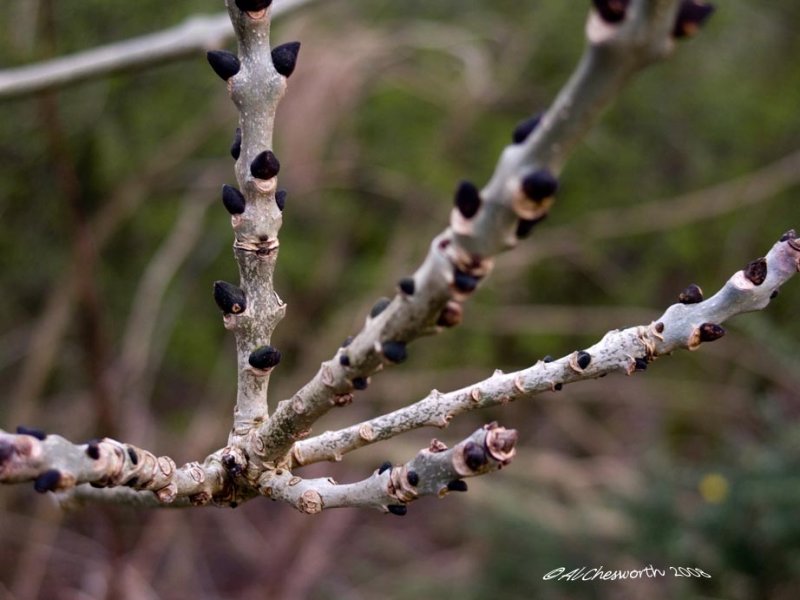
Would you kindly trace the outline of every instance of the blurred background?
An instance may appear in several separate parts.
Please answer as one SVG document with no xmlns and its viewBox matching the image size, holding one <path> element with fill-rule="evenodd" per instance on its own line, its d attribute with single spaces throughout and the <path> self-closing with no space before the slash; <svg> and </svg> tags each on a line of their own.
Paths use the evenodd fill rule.
<svg viewBox="0 0 800 600">
<path fill-rule="evenodd" d="M 800 395 L 799 282 L 791 281 L 767 310 L 731 320 L 724 340 L 654 362 L 646 372 L 576 384 L 524 403 L 460 417 L 446 430 L 424 430 L 352 453 L 340 464 L 314 465 L 300 474 L 351 481 L 363 478 L 384 460 L 405 461 L 434 436 L 451 443 L 491 419 L 520 431 L 519 455 L 503 472 L 469 481 L 470 493 L 415 502 L 405 518 L 343 509 L 309 517 L 263 499 L 232 509 L 140 511 L 102 506 L 64 515 L 28 485 L 0 488 L 0 599 L 137 599 L 673 598 L 794 599 L 800 586 Z M 200 52 L 188 59 L 84 83 L 63 90 L 0 102 L 0 426 L 9 431 L 22 422 L 79 441 L 109 434 L 185 463 L 225 444 L 235 393 L 235 350 L 210 294 L 212 281 L 237 279 L 229 220 L 218 198 L 221 184 L 235 182 L 229 148 L 238 115 Z M 759 3 L 729 0 L 697 38 L 681 44 L 673 58 L 638 77 L 579 148 L 563 172 L 561 193 L 549 219 L 519 248 L 499 259 L 494 274 L 467 305 L 464 326 L 412 345 L 409 362 L 380 374 L 352 406 L 332 413 L 314 431 L 343 426 L 413 402 L 433 389 L 446 390 L 590 345 L 609 329 L 650 322 L 693 281 L 710 294 L 797 222 L 800 175 L 800 5 L 794 0 Z M 581 54 L 588 2 L 442 0 L 320 0 L 275 21 L 272 43 L 302 40 L 299 63 L 279 110 L 275 147 L 288 193 L 276 286 L 290 309 L 272 339 L 285 358 L 272 380 L 271 404 L 292 394 L 361 324 L 372 303 L 419 264 L 432 237 L 446 225 L 457 180 L 485 183 L 516 122 L 547 107 Z M 0 7 L 0 68 L 21 65 L 153 32 L 223 8 L 221 0 L 109 2 L 104 0 L 5 0 Z M 545 574 L 559 568 L 639 569 L 650 565 L 667 571 L 666 578 L 621 582 L 542 581 Z M 712 578 L 675 578 L 669 567 L 699 567 Z"/>
</svg>

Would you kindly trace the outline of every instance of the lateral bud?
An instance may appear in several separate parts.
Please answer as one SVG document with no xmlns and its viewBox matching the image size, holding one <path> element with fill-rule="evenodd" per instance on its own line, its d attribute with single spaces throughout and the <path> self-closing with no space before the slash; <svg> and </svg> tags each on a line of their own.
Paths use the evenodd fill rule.
<svg viewBox="0 0 800 600">
<path fill-rule="evenodd" d="M 297 41 L 280 45 L 274 48 L 271 53 L 273 64 L 277 72 L 288 79 L 294 71 L 301 44 Z"/>
<path fill-rule="evenodd" d="M 674 28 L 672 33 L 675 38 L 683 38 L 692 36 L 700 29 L 715 11 L 714 5 L 696 0 L 683 0 L 679 8 Z"/>
<path fill-rule="evenodd" d="M 252 176 L 258 179 L 267 180 L 276 176 L 280 170 L 280 163 L 274 153 L 270 150 L 266 150 L 256 156 L 251 163 L 250 170 Z"/>
<path fill-rule="evenodd" d="M 744 276 L 755 286 L 760 286 L 766 279 L 768 271 L 766 258 L 759 258 L 749 263 L 744 270 Z"/>
<path fill-rule="evenodd" d="M 678 301 L 682 304 L 693 304 L 703 302 L 703 293 L 701 288 L 695 284 L 691 284 L 681 292 L 678 297 Z"/>
<path fill-rule="evenodd" d="M 234 160 L 238 160 L 241 152 L 242 136 L 242 132 L 241 128 L 236 128 L 234 138 L 230 148 L 230 153 Z"/>
<path fill-rule="evenodd" d="M 238 73 L 241 67 L 238 57 L 230 52 L 222 50 L 213 50 L 207 52 L 207 59 L 214 72 L 221 78 L 226 81 Z"/>
<path fill-rule="evenodd" d="M 404 362 L 407 358 L 406 343 L 401 341 L 386 341 L 381 346 L 381 350 L 384 357 L 389 361 L 396 364 Z"/>
<path fill-rule="evenodd" d="M 34 490 L 39 493 L 44 493 L 57 490 L 62 478 L 61 472 L 55 469 L 51 469 L 46 471 L 37 477 L 34 482 Z"/>
<path fill-rule="evenodd" d="M 248 362 L 255 369 L 266 371 L 270 370 L 279 364 L 281 359 L 281 353 L 275 348 L 269 345 L 265 345 L 255 350 L 250 354 Z"/>
<path fill-rule="evenodd" d="M 38 440 L 42 441 L 46 439 L 47 435 L 43 430 L 28 427 L 20 425 L 16 429 L 16 433 L 19 435 L 26 435 L 34 437 Z"/>
<path fill-rule="evenodd" d="M 273 0 L 235 0 L 235 4 L 241 11 L 246 12 L 256 12 L 262 10 L 264 10 L 270 6 Z"/>
<path fill-rule="evenodd" d="M 287 191 L 284 189 L 279 189 L 276 193 L 275 198 L 277 206 L 282 213 L 284 209 L 287 197 Z"/>
<path fill-rule="evenodd" d="M 436 326 L 450 328 L 458 325 L 462 322 L 463 316 L 463 309 L 460 303 L 450 300 L 447 303 L 440 313 L 436 323 Z"/>
<path fill-rule="evenodd" d="M 472 183 L 468 181 L 461 181 L 455 193 L 454 204 L 462 216 L 466 219 L 470 219 L 476 215 L 481 205 L 481 198 L 478 188 Z"/>
<path fill-rule="evenodd" d="M 515 234 L 518 239 L 524 239 L 528 237 L 536 225 L 546 219 L 548 215 L 546 213 L 539 217 L 532 219 L 520 219 L 518 222 Z"/>
<path fill-rule="evenodd" d="M 225 184 L 222 189 L 222 201 L 225 208 L 231 215 L 236 215 L 241 214 L 245 211 L 246 205 L 246 200 L 243 194 L 237 189 L 232 186 Z"/>
<path fill-rule="evenodd" d="M 214 289 L 213 293 L 215 301 L 220 309 L 225 314 L 232 314 L 237 315 L 245 311 L 247 306 L 245 292 L 239 287 L 224 281 L 216 281 L 214 284 Z"/>
<path fill-rule="evenodd" d="M 629 2 L 629 0 L 592 0 L 595 9 L 603 20 L 609 23 L 619 23 L 624 20 Z"/>
<path fill-rule="evenodd" d="M 541 114 L 537 114 L 518 123 L 515 127 L 512 133 L 512 140 L 514 144 L 520 144 L 525 142 L 530 135 L 540 123 L 542 115 Z"/>
</svg>

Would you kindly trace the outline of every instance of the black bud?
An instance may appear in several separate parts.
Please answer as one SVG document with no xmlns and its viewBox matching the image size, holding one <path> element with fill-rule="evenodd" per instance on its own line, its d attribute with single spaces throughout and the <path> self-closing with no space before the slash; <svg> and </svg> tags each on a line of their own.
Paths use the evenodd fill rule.
<svg viewBox="0 0 800 600">
<path fill-rule="evenodd" d="M 638 371 L 644 371 L 646 370 L 648 366 L 648 362 L 646 358 L 636 358 L 635 361 L 635 370 Z"/>
<path fill-rule="evenodd" d="M 770 298 L 770 300 L 773 300 L 778 297 L 779 293 L 779 291 L 780 290 L 776 289 L 771 293 Z"/>
<path fill-rule="evenodd" d="M 280 163 L 277 158 L 271 150 L 267 150 L 257 155 L 253 160 L 250 167 L 250 171 L 253 177 L 260 179 L 267 180 L 276 176 L 280 170 Z"/>
<path fill-rule="evenodd" d="M 554 385 L 554 391 L 561 391 L 563 388 L 563 383 L 559 382 Z"/>
<path fill-rule="evenodd" d="M 267 345 L 259 348 L 252 352 L 249 357 L 249 363 L 253 368 L 264 370 L 272 368 L 279 364 L 281 357 L 280 351 L 271 346 Z"/>
<path fill-rule="evenodd" d="M 287 196 L 287 192 L 285 189 L 281 189 L 276 192 L 276 204 L 280 211 L 283 212 L 285 205 Z"/>
<path fill-rule="evenodd" d="M 404 505 L 388 505 L 387 508 L 389 512 L 395 515 L 400 516 L 405 516 L 407 513 L 407 507 Z"/>
<path fill-rule="evenodd" d="M 382 297 L 375 303 L 369 313 L 371 318 L 375 318 L 381 314 L 389 305 L 391 302 L 390 298 Z"/>
<path fill-rule="evenodd" d="M 365 390 L 368 386 L 368 382 L 367 378 L 361 377 L 357 377 L 352 380 L 352 384 L 355 390 Z"/>
<path fill-rule="evenodd" d="M 409 484 L 415 487 L 419 484 L 420 479 L 418 473 L 414 471 L 408 471 L 407 474 L 407 480 Z"/>
<path fill-rule="evenodd" d="M 232 501 L 229 503 L 229 507 L 232 509 L 234 509 L 238 507 L 238 503 L 236 501 Z"/>
<path fill-rule="evenodd" d="M 663 322 L 658 322 L 655 324 L 655 328 L 656 332 L 661 333 L 664 331 L 665 327 Z"/>
<path fill-rule="evenodd" d="M 703 302 L 703 294 L 701 288 L 695 284 L 691 284 L 679 294 L 678 301 L 683 304 L 691 304 Z"/>
<path fill-rule="evenodd" d="M 226 314 L 240 314 L 247 308 L 245 292 L 242 289 L 232 284 L 222 281 L 216 281 L 214 284 L 214 290 L 213 292 L 215 301 L 222 312 Z"/>
<path fill-rule="evenodd" d="M 300 46 L 300 42 L 294 41 L 278 46 L 273 49 L 271 54 L 274 67 L 279 74 L 287 78 L 292 74 L 295 68 Z"/>
<path fill-rule="evenodd" d="M 26 426 L 18 426 L 16 429 L 16 433 L 20 435 L 28 435 L 33 437 L 41 441 L 46 439 L 47 435 L 45 432 L 39 429 L 24 427 Z"/>
<path fill-rule="evenodd" d="M 470 220 L 479 210 L 481 203 L 480 193 L 477 187 L 469 181 L 461 181 L 455 193 L 455 205 L 463 217 Z"/>
<path fill-rule="evenodd" d="M 139 482 L 138 477 L 134 476 L 122 484 L 123 486 L 132 488 L 136 486 Z"/>
<path fill-rule="evenodd" d="M 585 369 L 590 365 L 592 358 L 588 352 L 582 351 L 577 352 L 577 357 L 576 361 L 578 365 L 581 369 Z"/>
<path fill-rule="evenodd" d="M 518 123 L 515 127 L 512 134 L 512 140 L 514 144 L 520 144 L 524 142 L 535 129 L 541 121 L 541 114 L 536 115 L 528 118 Z"/>
<path fill-rule="evenodd" d="M 549 363 L 554 361 L 555 359 L 551 355 L 547 355 L 542 359 L 544 363 Z"/>
<path fill-rule="evenodd" d="M 469 293 L 475 290 L 480 280 L 480 278 L 474 276 L 464 272 L 456 268 L 454 271 L 454 285 L 457 290 L 464 293 Z"/>
<path fill-rule="evenodd" d="M 341 366 L 348 367 L 351 365 L 349 357 L 347 354 L 341 354 L 339 358 L 339 362 Z"/>
<path fill-rule="evenodd" d="M 398 286 L 401 291 L 405 294 L 409 296 L 415 294 L 415 280 L 411 277 L 407 277 L 402 279 L 398 282 Z"/>
<path fill-rule="evenodd" d="M 393 363 L 401 363 L 405 361 L 407 357 L 406 343 L 401 341 L 387 341 L 382 344 L 382 353 L 387 360 Z"/>
<path fill-rule="evenodd" d="M 624 20 L 629 0 L 593 0 L 593 5 L 603 20 L 609 23 L 618 23 Z"/>
<path fill-rule="evenodd" d="M 230 78 L 238 73 L 240 69 L 240 62 L 236 55 L 230 52 L 222 50 L 207 51 L 207 59 L 212 68 L 219 77 L 226 81 Z"/>
<path fill-rule="evenodd" d="M 98 460 L 100 457 L 99 439 L 94 439 L 87 442 L 86 454 L 93 460 Z"/>
<path fill-rule="evenodd" d="M 695 34 L 705 23 L 713 13 L 715 9 L 713 5 L 693 0 L 683 0 L 680 6 L 673 31 L 673 37 L 680 38 L 688 37 Z"/>
<path fill-rule="evenodd" d="M 352 342 L 354 338 L 353 336 L 349 336 L 342 342 L 341 347 L 343 348 L 348 347 Z"/>
<path fill-rule="evenodd" d="M 254 12 L 266 9 L 268 7 L 271 5 L 272 0 L 235 0 L 235 4 L 241 11 L 248 12 Z"/>
<path fill-rule="evenodd" d="M 544 214 L 536 219 L 520 219 L 517 224 L 516 235 L 518 239 L 524 239 L 529 235 L 536 225 L 546 219 L 548 215 Z"/>
<path fill-rule="evenodd" d="M 245 212 L 246 200 L 243 194 L 237 189 L 227 184 L 222 186 L 222 201 L 225 208 L 230 214 L 235 215 Z"/>
<path fill-rule="evenodd" d="M 462 480 L 459 479 L 448 482 L 447 487 L 448 491 L 463 492 L 467 492 L 468 488 L 467 483 Z"/>
<path fill-rule="evenodd" d="M 391 469 L 393 465 L 392 464 L 391 462 L 387 461 L 383 463 L 382 463 L 379 468 L 378 470 L 378 474 L 381 474 L 387 470 Z"/>
<path fill-rule="evenodd" d="M 709 342 L 714 341 L 724 336 L 726 332 L 721 326 L 711 323 L 705 323 L 700 326 L 700 342 Z"/>
<path fill-rule="evenodd" d="M 235 132 L 235 136 L 230 148 L 230 152 L 234 160 L 238 160 L 241 152 L 242 132 L 240 128 L 237 128 Z"/>
<path fill-rule="evenodd" d="M 39 493 L 44 493 L 56 490 L 61 480 L 61 473 L 55 469 L 50 469 L 41 474 L 35 479 L 34 486 L 35 491 Z"/>
<path fill-rule="evenodd" d="M 760 258 L 751 262 L 745 267 L 744 272 L 745 277 L 755 286 L 759 286 L 764 283 L 768 271 L 766 258 Z"/>
<path fill-rule="evenodd" d="M 479 469 L 487 463 L 487 457 L 483 448 L 474 442 L 470 441 L 465 446 L 463 451 L 465 462 L 468 468 L 475 471 Z"/>
<path fill-rule="evenodd" d="M 522 189 L 525 195 L 530 199 L 534 201 L 540 201 L 545 199 L 554 195 L 558 188 L 558 180 L 548 169 L 542 169 L 526 175 L 522 181 Z"/>
<path fill-rule="evenodd" d="M 127 453 L 133 465 L 137 465 L 139 461 L 139 457 L 138 454 L 135 449 L 129 446 L 127 448 Z"/>
</svg>

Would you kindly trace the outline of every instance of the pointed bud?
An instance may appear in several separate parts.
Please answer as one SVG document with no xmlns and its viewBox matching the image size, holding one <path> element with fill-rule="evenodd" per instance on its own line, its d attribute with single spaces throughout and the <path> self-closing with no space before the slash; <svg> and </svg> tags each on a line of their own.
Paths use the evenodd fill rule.
<svg viewBox="0 0 800 600">
<path fill-rule="evenodd" d="M 43 493 L 56 490 L 61 480 L 61 472 L 55 469 L 51 469 L 46 471 L 37 477 L 34 482 L 34 488 L 36 492 Z"/>
<path fill-rule="evenodd" d="M 225 314 L 232 314 L 236 315 L 242 313 L 247 307 L 245 292 L 240 288 L 224 281 L 216 281 L 214 284 L 213 293 L 215 301 L 220 309 Z"/>
<path fill-rule="evenodd" d="M 243 194 L 238 189 L 226 184 L 222 188 L 222 201 L 225 208 L 231 215 L 236 215 L 245 212 L 246 200 Z"/>
<path fill-rule="evenodd" d="M 715 8 L 713 5 L 695 0 L 683 0 L 680 5 L 674 28 L 672 33 L 674 37 L 679 38 L 689 37 L 693 35 L 701 28 L 714 12 Z"/>
<path fill-rule="evenodd" d="M 512 133 L 512 140 L 514 144 L 520 144 L 525 142 L 530 135 L 536 128 L 540 122 L 542 116 L 541 114 L 537 114 L 518 123 Z"/>
<path fill-rule="evenodd" d="M 280 163 L 272 151 L 267 150 L 257 155 L 253 160 L 250 167 L 250 171 L 253 177 L 260 179 L 267 180 L 276 176 L 280 170 Z"/>
<path fill-rule="evenodd" d="M 523 192 L 530 200 L 537 201 L 541 201 L 554 195 L 558 188 L 558 180 L 548 169 L 540 169 L 524 177 L 522 181 L 522 188 Z"/>
<path fill-rule="evenodd" d="M 382 463 L 378 470 L 378 474 L 381 474 L 386 471 L 391 469 L 392 467 L 392 463 L 388 461 Z"/>
<path fill-rule="evenodd" d="M 263 370 L 271 369 L 278 365 L 281 359 L 281 355 L 279 351 L 271 346 L 267 345 L 259 348 L 252 352 L 249 357 L 249 363 L 253 368 Z"/>
<path fill-rule="evenodd" d="M 629 1 L 630 0 L 593 0 L 593 5 L 603 20 L 609 23 L 618 23 L 624 20 Z"/>
<path fill-rule="evenodd" d="M 222 50 L 207 51 L 207 59 L 212 68 L 219 77 L 226 81 L 230 78 L 238 73 L 240 69 L 240 62 L 236 55 L 230 52 Z"/>
<path fill-rule="evenodd" d="M 389 361 L 393 363 L 403 363 L 407 358 L 406 343 L 399 341 L 388 341 L 383 343 L 381 347 L 384 357 Z"/>
<path fill-rule="evenodd" d="M 235 132 L 235 136 L 230 148 L 230 153 L 234 160 L 238 160 L 241 152 L 242 132 L 240 128 L 237 128 Z"/>
<path fill-rule="evenodd" d="M 691 284 L 679 294 L 678 301 L 683 304 L 691 304 L 703 302 L 703 294 L 701 288 L 695 284 Z"/>
<path fill-rule="evenodd" d="M 388 505 L 387 510 L 391 513 L 398 516 L 405 516 L 407 513 L 407 507 L 404 505 Z"/>
<path fill-rule="evenodd" d="M 724 336 L 726 332 L 721 326 L 711 323 L 704 323 L 699 328 L 699 338 L 701 342 L 709 342 L 714 341 Z"/>
<path fill-rule="evenodd" d="M 370 311 L 369 315 L 371 318 L 375 318 L 381 314 L 389 305 L 392 301 L 386 297 L 382 297 L 375 303 Z"/>
<path fill-rule="evenodd" d="M 478 211 L 481 205 L 481 200 L 479 191 L 475 185 L 467 181 L 461 181 L 458 187 L 455 196 L 455 205 L 463 217 L 470 220 Z"/>
<path fill-rule="evenodd" d="M 447 487 L 448 491 L 463 492 L 467 492 L 468 488 L 467 483 L 462 480 L 459 479 L 448 482 Z"/>
<path fill-rule="evenodd" d="M 517 224 L 516 235 L 518 239 L 524 239 L 529 235 L 536 225 L 546 219 L 548 215 L 545 214 L 535 219 L 520 219 Z"/>
<path fill-rule="evenodd" d="M 415 293 L 415 280 L 411 277 L 407 277 L 402 279 L 398 282 L 398 286 L 401 291 L 406 295 L 410 296 Z"/>
<path fill-rule="evenodd" d="M 47 435 L 43 430 L 33 428 L 29 428 L 21 425 L 16 428 L 16 433 L 20 435 L 26 435 L 31 436 L 41 441 L 46 439 Z"/>
<path fill-rule="evenodd" d="M 276 192 L 276 204 L 280 211 L 283 212 L 285 205 L 287 196 L 287 192 L 285 189 L 281 189 Z"/>
<path fill-rule="evenodd" d="M 235 0 L 235 4 L 241 11 L 246 12 L 256 12 L 268 8 L 271 4 L 273 0 Z"/>
<path fill-rule="evenodd" d="M 753 285 L 758 286 L 764 283 L 768 272 L 766 258 L 759 258 L 749 263 L 744 270 L 744 275 Z"/>
<path fill-rule="evenodd" d="M 297 59 L 301 44 L 297 41 L 280 45 L 274 48 L 271 54 L 274 67 L 279 74 L 287 78 L 291 76 L 295 68 Z"/>
<path fill-rule="evenodd" d="M 475 290 L 480 280 L 480 278 L 474 276 L 459 270 L 460 269 L 454 269 L 454 287 L 459 291 L 465 293 L 469 293 Z"/>
</svg>

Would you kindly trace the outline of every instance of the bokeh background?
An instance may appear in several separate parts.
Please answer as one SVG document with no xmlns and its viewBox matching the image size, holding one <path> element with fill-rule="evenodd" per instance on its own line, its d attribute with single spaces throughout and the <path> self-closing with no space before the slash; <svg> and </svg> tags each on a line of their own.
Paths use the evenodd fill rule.
<svg viewBox="0 0 800 600">
<path fill-rule="evenodd" d="M 800 324 L 796 319 L 800 282 L 791 281 L 766 311 L 735 318 L 722 341 L 656 361 L 645 373 L 581 383 L 504 408 L 460 417 L 444 431 L 421 431 L 301 472 L 359 480 L 385 460 L 404 461 L 435 436 L 451 442 L 491 419 L 520 430 L 519 454 L 507 470 L 469 482 L 470 493 L 416 502 L 406 518 L 342 509 L 310 518 L 264 499 L 230 510 L 143 511 L 102 506 L 64 515 L 28 485 L 0 489 L 0 598 L 123 599 L 687 598 L 794 599 L 800 586 L 800 395 Z M 235 391 L 234 347 L 210 295 L 212 280 L 236 280 L 229 220 L 219 201 L 220 184 L 234 181 L 228 148 L 237 119 L 223 87 L 200 53 L 188 59 L 0 104 L 0 427 L 38 426 L 76 441 L 110 434 L 182 461 L 195 460 L 225 443 Z M 530 239 L 499 260 L 495 272 L 467 306 L 464 326 L 412 345 L 408 363 L 381 373 L 356 403 L 327 417 L 315 430 L 339 427 L 411 403 L 434 388 L 445 390 L 589 345 L 609 329 L 650 322 L 692 281 L 710 293 L 798 222 L 800 170 L 800 7 L 795 0 L 763 2 L 725 1 L 704 32 L 634 81 L 567 163 L 556 208 Z M 285 359 L 273 378 L 272 403 L 293 393 L 362 321 L 373 302 L 418 265 L 432 237 L 446 224 L 457 180 L 486 181 L 516 121 L 547 107 L 581 54 L 588 2 L 496 0 L 320 0 L 274 23 L 273 44 L 301 39 L 300 61 L 280 109 L 275 149 L 282 162 L 281 185 L 289 190 L 276 283 L 290 310 L 273 338 Z M 221 12 L 222 0 L 110 2 L 106 0 L 4 0 L 0 6 L 0 67 L 20 65 L 160 30 L 194 15 Z M 560 567 L 698 567 L 713 577 L 591 583 L 543 581 L 544 574 Z"/>
</svg>

